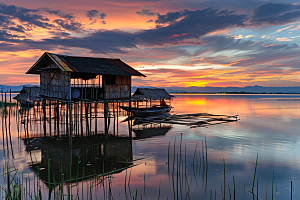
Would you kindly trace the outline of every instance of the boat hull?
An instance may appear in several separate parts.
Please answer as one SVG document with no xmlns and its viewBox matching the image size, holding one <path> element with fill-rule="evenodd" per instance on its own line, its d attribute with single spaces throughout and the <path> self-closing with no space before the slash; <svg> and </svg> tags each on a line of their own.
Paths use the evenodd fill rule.
<svg viewBox="0 0 300 200">
<path fill-rule="evenodd" d="M 140 117 L 153 116 L 158 115 L 169 112 L 171 109 L 171 107 L 169 106 L 161 106 L 146 108 L 133 108 L 122 106 L 119 107 L 128 112 L 130 112 L 135 116 Z"/>
</svg>

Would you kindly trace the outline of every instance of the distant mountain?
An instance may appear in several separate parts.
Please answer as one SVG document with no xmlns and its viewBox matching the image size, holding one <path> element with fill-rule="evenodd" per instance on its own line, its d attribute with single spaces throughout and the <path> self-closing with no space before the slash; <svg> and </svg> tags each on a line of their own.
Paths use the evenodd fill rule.
<svg viewBox="0 0 300 200">
<path fill-rule="evenodd" d="M 22 86 L 35 86 L 37 85 L 26 84 L 28 85 L 13 86 L 4 85 L 0 85 L 0 93 L 1 91 L 5 92 L 9 92 L 11 88 L 12 93 L 13 92 L 17 92 L 22 91 L 20 90 L 24 87 Z"/>
<path fill-rule="evenodd" d="M 300 93 L 300 87 L 266 87 L 260 86 L 254 85 L 256 86 L 236 87 L 184 87 L 163 87 L 170 93 L 224 93 L 255 93 Z M 36 85 L 26 84 L 28 85 L 13 86 L 4 85 L 0 85 L 0 93 L 2 88 L 3 93 L 4 92 L 9 92 L 10 88 L 13 92 L 20 92 L 23 87 L 24 86 L 38 86 Z M 134 93 L 137 87 L 133 86 L 130 90 Z M 142 87 L 145 88 L 157 88 L 155 87 L 145 86 L 147 87 Z"/>
<path fill-rule="evenodd" d="M 170 93 L 223 93 L 227 93 L 225 92 L 232 93 L 300 93 L 300 87 L 266 87 L 260 86 L 254 85 L 256 86 L 236 87 L 186 87 L 163 87 Z M 132 92 L 134 92 L 135 91 L 137 87 L 132 87 Z M 147 87 L 150 88 L 152 87 Z"/>
</svg>

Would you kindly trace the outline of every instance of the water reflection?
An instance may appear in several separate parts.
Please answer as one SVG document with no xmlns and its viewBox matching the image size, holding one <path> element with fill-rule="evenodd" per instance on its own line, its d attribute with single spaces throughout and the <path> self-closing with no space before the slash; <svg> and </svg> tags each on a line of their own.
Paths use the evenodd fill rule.
<svg viewBox="0 0 300 200">
<path fill-rule="evenodd" d="M 156 136 L 160 136 L 164 135 L 168 132 L 169 132 L 172 127 L 171 125 L 161 125 L 161 124 L 157 126 L 144 127 L 140 128 L 133 128 L 133 132 L 134 132 L 136 136 L 135 138 L 138 139 L 143 139 L 150 138 Z"/>
<path fill-rule="evenodd" d="M 235 123 L 220 124 L 206 128 L 189 128 L 181 125 L 163 126 L 159 124 L 137 125 L 130 121 L 121 122 L 128 116 L 120 111 L 113 113 L 112 108 L 113 104 L 109 106 L 108 138 L 105 133 L 104 107 L 93 104 L 85 108 L 84 103 L 81 117 L 81 105 L 72 107 L 73 116 L 72 125 L 73 134 L 70 138 L 70 115 L 67 124 L 64 116 L 68 108 L 64 105 L 59 105 L 59 112 L 55 112 L 58 104 L 52 103 L 51 115 L 46 115 L 46 135 L 44 131 L 43 110 L 36 106 L 28 110 L 19 111 L 14 107 L 1 108 L 1 136 L 3 144 L 0 148 L 1 165 L 5 167 L 5 163 L 9 161 L 9 169 L 11 179 L 1 179 L 2 193 L 7 190 L 7 183 L 12 181 L 14 166 L 18 171 L 15 179 L 27 186 L 26 191 L 39 196 L 38 191 L 39 187 L 44 200 L 50 196 L 48 186 L 52 190 L 51 199 L 58 195 L 73 195 L 73 199 L 134 199 L 137 193 L 137 199 L 229 199 L 234 197 L 234 183 L 236 188 L 236 199 L 253 199 L 253 195 L 246 189 L 252 190 L 256 157 L 258 152 L 258 159 L 257 170 L 254 187 L 258 186 L 258 196 L 262 199 L 271 199 L 273 193 L 275 199 L 286 199 L 291 197 L 290 181 L 293 181 L 293 199 L 300 197 L 300 191 L 295 190 L 300 184 L 299 141 L 300 95 L 177 95 L 172 102 L 172 114 L 178 114 L 206 112 L 216 114 L 239 115 L 241 120 Z M 98 175 L 114 172 L 104 177 L 84 178 L 94 174 Z M 273 169 L 275 174 L 272 194 L 272 185 Z M 61 180 L 65 181 L 62 185 L 58 184 Z M 126 165 L 133 166 L 126 169 Z M 49 105 L 46 110 L 49 114 Z M 130 130 L 132 138 L 137 140 L 130 139 Z M 132 128 L 127 126 L 133 124 Z"/>
<path fill-rule="evenodd" d="M 33 163 L 30 165 L 31 169 L 35 171 L 39 170 L 40 177 L 46 185 L 56 185 L 62 182 L 76 182 L 91 178 L 92 177 L 110 172 L 118 173 L 124 170 L 131 165 L 133 160 L 132 149 L 132 140 L 129 138 L 125 138 L 121 137 L 117 138 L 112 136 L 108 139 L 101 135 L 93 135 L 95 136 L 83 137 L 74 137 L 71 145 L 68 138 L 46 137 L 41 140 L 41 144 L 39 144 L 35 147 L 31 143 L 31 148 L 36 149 L 41 148 L 41 161 L 37 163 Z"/>
</svg>

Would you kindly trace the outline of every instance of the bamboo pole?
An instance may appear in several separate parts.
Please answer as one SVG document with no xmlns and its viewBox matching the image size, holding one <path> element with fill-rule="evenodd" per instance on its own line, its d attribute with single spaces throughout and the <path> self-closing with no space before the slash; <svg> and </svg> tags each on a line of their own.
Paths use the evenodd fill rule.
<svg viewBox="0 0 300 200">
<path fill-rule="evenodd" d="M 42 106 L 43 110 L 43 121 L 44 135 L 46 138 L 46 101 L 44 98 Z"/>
<path fill-rule="evenodd" d="M 59 118 L 60 120 L 59 113 L 59 100 L 57 100 L 57 108 L 56 112 L 57 116 L 56 119 L 57 117 L 57 134 L 59 137 L 60 132 L 59 127 Z"/>
</svg>

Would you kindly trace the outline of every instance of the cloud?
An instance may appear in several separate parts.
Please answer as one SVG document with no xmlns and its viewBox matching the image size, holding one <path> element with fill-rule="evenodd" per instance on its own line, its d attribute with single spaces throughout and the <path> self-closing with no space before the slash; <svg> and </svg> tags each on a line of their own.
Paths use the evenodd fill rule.
<svg viewBox="0 0 300 200">
<path fill-rule="evenodd" d="M 107 14 L 103 12 L 100 14 L 100 18 L 102 21 L 101 22 L 102 24 L 106 24 L 105 17 L 106 19 Z"/>
<path fill-rule="evenodd" d="M 264 4 L 257 7 L 252 11 L 253 14 L 250 22 L 257 25 L 266 24 L 276 25 L 280 25 L 296 21 L 300 18 L 300 7 L 299 5 L 295 5 L 283 3 L 274 3 L 270 2 L 265 4 Z"/>
<path fill-rule="evenodd" d="M 154 12 L 153 12 L 149 9 L 144 9 L 141 11 L 137 11 L 136 14 L 143 16 L 155 16 L 159 14 Z"/>
<path fill-rule="evenodd" d="M 111 53 L 126 53 L 125 48 L 137 48 L 136 44 L 138 43 L 138 40 L 133 34 L 117 30 L 110 31 L 106 30 L 101 30 L 80 38 L 72 36 L 64 38 L 58 37 L 54 37 L 37 41 L 30 40 L 26 39 L 17 41 L 14 41 L 19 44 L 10 50 L 17 50 L 36 49 L 40 49 L 47 50 L 56 49 L 59 47 L 66 47 L 70 48 L 72 47 L 88 49 L 95 53 L 100 53 L 104 54 Z M 0 43 L 0 50 L 3 48 L 8 49 L 6 45 L 2 47 Z M 1 33 L 0 35 L 0 41 L 1 39 Z"/>
<path fill-rule="evenodd" d="M 233 11 L 223 10 L 220 11 L 216 9 L 208 8 L 208 9 L 192 11 L 186 10 L 179 12 L 171 12 L 164 15 L 159 15 L 156 21 L 157 27 L 153 29 L 142 31 L 137 35 L 143 41 L 147 43 L 159 45 L 168 44 L 176 44 L 180 41 L 191 39 L 199 39 L 200 37 L 218 30 L 221 30 L 234 27 L 243 27 L 244 23 L 247 19 L 247 15 L 242 15 L 234 14 Z"/>
<path fill-rule="evenodd" d="M 103 11 L 100 15 L 100 19 L 104 20 L 106 18 L 107 14 L 106 15 Z"/>
<path fill-rule="evenodd" d="M 90 20 L 94 20 L 93 19 L 98 17 L 99 13 L 99 11 L 95 10 L 89 10 L 91 11 L 87 11 L 87 16 Z"/>
<path fill-rule="evenodd" d="M 60 25 L 62 28 L 70 31 L 76 31 L 81 30 L 82 26 L 81 23 L 74 21 L 68 21 L 60 19 L 57 19 L 53 21 L 57 23 L 56 24 Z"/>
<path fill-rule="evenodd" d="M 70 20 L 75 19 L 75 17 L 73 13 L 64 13 L 63 11 L 59 10 L 49 10 L 48 8 L 44 8 L 40 10 L 43 11 L 44 11 L 50 14 L 58 16 L 65 19 Z"/>
<path fill-rule="evenodd" d="M 0 2 L 0 21 L 2 29 L 6 30 L 8 35 L 10 32 L 8 31 L 15 31 L 21 33 L 25 35 L 27 30 L 32 30 L 37 27 L 50 30 L 56 29 L 60 31 L 64 29 L 70 31 L 79 31 L 82 27 L 81 23 L 76 20 L 75 16 L 71 13 L 65 13 L 60 10 L 51 10 L 47 8 L 35 9 L 29 9 L 12 5 L 7 5 Z M 58 18 L 51 20 L 47 17 L 45 13 L 57 16 Z"/>
<path fill-rule="evenodd" d="M 17 27 L 9 27 L 8 29 L 12 31 L 20 32 L 21 33 L 25 33 L 25 28 L 22 26 L 20 25 L 15 26 Z"/>
<path fill-rule="evenodd" d="M 8 21 L 6 21 L 6 25 L 14 25 L 14 22 L 12 22 L 12 19 L 18 19 L 22 22 L 24 22 L 29 23 L 38 27 L 45 28 L 49 28 L 53 27 L 53 25 L 49 23 L 49 19 L 46 17 L 41 16 L 43 15 L 38 14 L 38 10 L 28 9 L 22 7 L 18 7 L 13 5 L 8 6 L 8 5 L 2 3 L 1 5 L 0 3 L 0 13 L 4 18 L 9 19 L 9 23 Z"/>
<path fill-rule="evenodd" d="M 185 10 L 178 12 L 170 12 L 163 15 L 158 15 L 155 21 L 156 27 L 146 30 L 142 30 L 135 32 L 116 30 L 100 30 L 87 34 L 87 33 L 75 36 L 74 32 L 78 32 L 84 29 L 83 25 L 77 21 L 75 16 L 71 13 L 67 13 L 57 10 L 52 11 L 48 9 L 33 10 L 15 7 L 25 13 L 40 15 L 42 19 L 47 18 L 39 14 L 41 10 L 59 17 L 51 21 L 54 28 L 46 28 L 50 33 L 48 37 L 37 41 L 16 34 L 26 32 L 26 28 L 22 25 L 12 24 L 15 16 L 1 14 L 8 11 L 0 11 L 0 21 L 10 24 L 10 29 L 0 31 L 0 38 L 1 42 L 0 50 L 11 51 L 18 50 L 37 49 L 48 50 L 60 48 L 61 49 L 83 48 L 95 53 L 119 53 L 117 54 L 127 53 L 133 55 L 134 59 L 142 61 L 145 60 L 149 62 L 158 62 L 163 59 L 175 60 L 178 56 L 182 57 L 179 64 L 193 65 L 199 63 L 206 63 L 219 64 L 225 66 L 243 66 L 247 67 L 251 64 L 257 64 L 270 61 L 272 59 L 286 58 L 293 55 L 299 48 L 296 46 L 284 44 L 281 47 L 278 43 L 271 46 L 264 43 L 245 38 L 238 39 L 230 36 L 212 35 L 209 33 L 236 27 L 248 27 L 249 16 L 237 14 L 233 11 L 213 9 L 211 8 L 193 11 Z M 100 18 L 101 23 L 105 23 L 106 13 L 95 10 L 87 11 L 87 17 L 94 19 Z M 264 16 L 259 9 L 253 15 L 259 17 Z M 234 52 L 235 56 L 229 57 L 227 52 Z M 193 52 L 187 49 L 193 45 Z M 287 52 L 280 55 L 281 50 Z M 199 59 L 203 54 L 203 60 Z M 271 14 L 265 14 L 266 17 Z M 173 52 L 168 54 L 164 52 Z M 59 28 L 58 32 L 55 28 Z M 145 58 L 149 55 L 149 59 Z"/>
<path fill-rule="evenodd" d="M 87 11 L 87 18 L 88 16 L 90 20 L 94 20 L 93 23 L 96 23 L 98 18 L 99 17 L 101 21 L 102 24 L 106 24 L 105 17 L 106 19 L 107 14 L 103 12 L 100 14 L 99 15 L 99 11 L 95 10 L 89 10 L 91 11 Z"/>
</svg>

